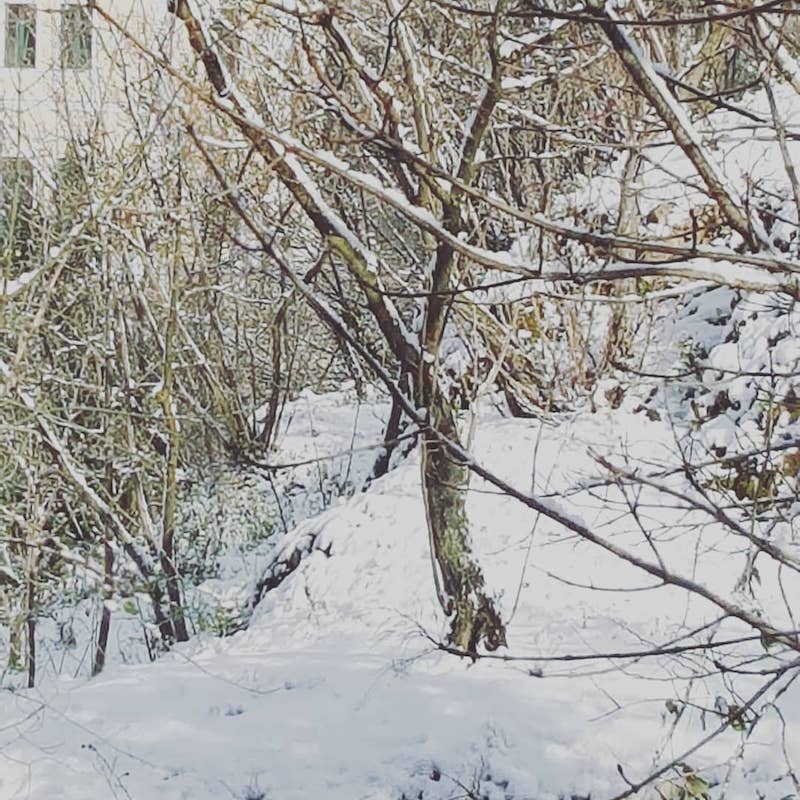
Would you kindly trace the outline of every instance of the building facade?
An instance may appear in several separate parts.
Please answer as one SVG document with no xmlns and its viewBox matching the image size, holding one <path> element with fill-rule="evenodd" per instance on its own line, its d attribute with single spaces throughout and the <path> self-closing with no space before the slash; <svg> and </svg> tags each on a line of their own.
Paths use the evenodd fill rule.
<svg viewBox="0 0 800 800">
<path fill-rule="evenodd" d="M 153 68 L 128 35 L 166 53 L 175 19 L 166 12 L 164 0 L 103 0 L 101 14 L 94 0 L 0 0 L 0 250 L 10 245 L 9 229 L 18 228 L 28 209 L 59 192 L 59 182 L 69 175 L 75 163 L 102 149 L 111 153 L 130 134 L 135 88 Z"/>
</svg>

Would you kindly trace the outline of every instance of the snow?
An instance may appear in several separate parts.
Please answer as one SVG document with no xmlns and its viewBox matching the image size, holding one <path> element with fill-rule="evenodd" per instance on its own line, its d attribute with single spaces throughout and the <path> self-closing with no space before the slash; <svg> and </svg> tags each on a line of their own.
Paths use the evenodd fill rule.
<svg viewBox="0 0 800 800">
<path fill-rule="evenodd" d="M 152 664 L 115 664 L 96 680 L 49 677 L 35 689 L 0 692 L 0 798 L 91 797 L 172 798 L 303 798 L 397 800 L 402 797 L 438 800 L 466 795 L 465 786 L 488 798 L 610 797 L 626 788 L 616 765 L 633 781 L 696 742 L 715 721 L 714 704 L 748 695 L 760 685 L 757 677 L 691 676 L 710 661 L 699 658 L 590 659 L 594 653 L 647 651 L 653 643 L 676 640 L 703 624 L 712 624 L 700 637 L 733 638 L 749 631 L 675 588 L 654 588 L 655 581 L 474 479 L 468 505 L 476 548 L 507 620 L 512 654 L 541 660 L 513 662 L 461 660 L 434 648 L 446 629 L 434 596 L 417 460 L 413 456 L 364 491 L 320 511 L 313 503 L 296 517 L 299 525 L 264 546 L 260 559 L 314 540 L 311 555 L 257 607 L 249 628 L 224 639 L 201 635 Z M 626 452 L 631 459 L 656 457 L 675 448 L 670 426 L 624 410 L 561 418 L 555 426 L 483 415 L 477 428 L 476 457 L 498 467 L 501 478 L 546 497 L 559 492 L 562 504 L 620 546 L 651 555 L 641 537 L 618 513 L 620 498 L 610 489 L 574 491 L 598 472 L 589 450 L 602 454 Z M 762 701 L 754 732 L 728 730 L 690 760 L 706 780 L 726 782 L 728 797 L 784 798 L 792 791 L 778 742 L 781 720 Z M 703 550 L 691 514 L 650 496 L 644 505 L 662 556 L 674 569 L 689 569 L 711 588 L 729 595 L 746 561 L 740 547 L 702 518 Z M 373 441 L 387 407 L 376 399 L 356 410 L 351 398 L 308 394 L 295 403 L 283 440 L 289 456 L 337 450 L 358 430 L 357 444 Z M 800 696 L 793 686 L 782 699 L 789 757 L 800 758 Z M 758 603 L 781 624 L 785 621 L 765 568 Z M 371 458 L 360 454 L 351 476 L 357 486 Z M 689 701 L 678 721 L 665 704 Z M 585 654 L 587 661 L 547 661 L 565 654 Z M 743 654 L 763 651 L 758 642 L 734 647 Z"/>
<path fill-rule="evenodd" d="M 661 420 L 643 413 L 642 388 L 628 392 L 619 409 L 565 414 L 542 421 L 504 419 L 493 409 L 477 417 L 472 457 L 548 513 L 538 513 L 475 477 L 467 501 L 476 552 L 508 627 L 510 649 L 474 663 L 439 649 L 448 627 L 436 601 L 416 454 L 400 461 L 388 475 L 369 484 L 369 470 L 380 443 L 389 402 L 372 392 L 357 400 L 352 387 L 328 396 L 307 392 L 288 405 L 275 452 L 261 471 L 224 473 L 193 486 L 178 526 L 179 552 L 211 542 L 207 576 L 185 590 L 195 637 L 149 664 L 134 601 L 113 604 L 112 649 L 107 670 L 91 682 L 85 677 L 99 608 L 83 600 L 38 624 L 46 656 L 35 690 L 20 688 L 21 675 L 5 674 L 0 691 L 0 799 L 118 797 L 134 800 L 193 798 L 324 798 L 332 800 L 610 798 L 693 747 L 765 684 L 757 670 L 790 666 L 790 656 L 732 617 L 748 617 L 785 631 L 795 627 L 797 588 L 773 561 L 759 557 L 757 579 L 746 580 L 758 529 L 723 527 L 707 513 L 708 503 L 679 470 L 652 475 L 655 465 L 680 463 L 679 445 L 736 454 L 763 442 L 762 410 L 790 396 L 800 356 L 797 311 L 782 306 L 773 257 L 736 256 L 730 241 L 700 247 L 687 273 L 703 281 L 747 283 L 777 290 L 756 302 L 739 291 L 694 283 L 655 332 L 659 352 L 642 367 L 670 375 L 685 369 L 699 373 L 690 399 L 683 384 L 659 386 Z M 776 684 L 752 705 L 744 730 L 729 729 L 683 760 L 709 783 L 716 798 L 792 798 L 791 768 L 800 760 L 800 689 L 780 674 Z M 473 247 L 443 230 L 434 216 L 376 178 L 325 151 L 310 151 L 292 138 L 270 133 L 276 151 L 328 223 L 378 276 L 378 260 L 323 198 L 304 162 L 342 176 L 477 262 L 498 272 L 537 273 L 533 235 L 500 254 Z M 708 134 L 724 136 L 712 172 L 734 198 L 755 184 L 779 194 L 786 184 L 776 145 L 737 130 L 728 111 L 694 128 L 663 86 L 663 70 L 646 65 L 649 75 L 699 148 Z M 646 147 L 648 161 L 638 179 L 644 217 L 660 205 L 670 209 L 657 234 L 667 237 L 701 201 L 692 166 L 678 147 Z M 800 555 L 793 507 L 769 533 L 768 543 L 795 567 Z M 631 518 L 628 495 L 611 484 L 600 458 L 646 477 L 650 486 L 636 487 L 639 518 Z M 300 565 L 253 608 L 258 581 L 276 561 L 298 550 L 305 552 Z M 41 413 L 38 421 L 78 487 L 102 510 L 104 506 Z M 616 556 L 617 552 L 696 582 L 698 594 L 668 586 Z M 613 210 L 619 186 L 614 175 L 587 186 L 581 202 Z M 450 337 L 440 353 L 443 368 L 464 372 L 464 344 Z M 255 130 L 266 131 L 263 121 L 234 85 L 220 105 L 241 107 Z M 789 402 L 776 415 L 781 432 L 800 433 Z M 4 285 L 0 299 L 23 293 L 38 271 Z M 692 654 L 650 652 L 663 644 L 715 646 Z M 752 674 L 720 673 L 714 660 L 720 658 L 757 669 Z M 527 220 L 548 230 L 574 233 L 573 227 L 530 214 Z M 386 305 L 409 347 L 418 341 L 394 307 Z M 791 225 L 777 220 L 769 236 L 790 242 Z M 414 87 L 428 79 L 414 58 L 407 63 Z M 511 58 L 529 40 L 503 43 L 503 56 Z M 415 51 L 406 25 L 398 26 L 403 47 Z M 0 565 L 0 588 L 18 578 Z M 504 298 L 529 289 L 520 284 L 501 293 Z M 672 299 L 673 287 L 650 296 Z M 569 531 L 548 514 L 573 522 Z M 730 405 L 713 412 L 723 394 Z M 543 278 L 558 275 L 548 263 Z M 13 376 L 1 360 L 0 375 Z"/>
</svg>

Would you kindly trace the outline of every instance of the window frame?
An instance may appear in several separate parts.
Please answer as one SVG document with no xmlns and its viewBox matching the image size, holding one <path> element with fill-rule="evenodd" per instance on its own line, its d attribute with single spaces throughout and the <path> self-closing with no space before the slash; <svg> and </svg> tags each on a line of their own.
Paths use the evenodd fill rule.
<svg viewBox="0 0 800 800">
<path fill-rule="evenodd" d="M 36 4 L 31 2 L 23 3 L 14 3 L 5 3 L 5 16 L 3 28 L 3 39 L 4 43 L 3 66 L 9 69 L 36 69 L 37 51 L 38 16 Z M 24 31 L 26 41 L 23 51 L 19 37 L 20 31 Z"/>
<path fill-rule="evenodd" d="M 94 52 L 93 38 L 93 22 L 92 18 L 93 2 L 67 2 L 61 5 L 59 17 L 58 44 L 59 62 L 62 69 L 79 70 L 85 70 L 92 68 Z"/>
<path fill-rule="evenodd" d="M 33 162 L 28 158 L 21 156 L 0 156 L 0 275 L 11 266 L 13 272 L 14 265 L 19 258 L 25 258 L 30 244 L 28 235 L 35 208 L 35 170 Z"/>
</svg>

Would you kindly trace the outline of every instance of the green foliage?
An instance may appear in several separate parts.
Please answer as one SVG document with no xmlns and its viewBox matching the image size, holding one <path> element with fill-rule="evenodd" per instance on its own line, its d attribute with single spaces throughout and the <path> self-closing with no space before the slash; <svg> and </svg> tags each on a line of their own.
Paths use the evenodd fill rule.
<svg viewBox="0 0 800 800">
<path fill-rule="evenodd" d="M 123 603 L 123 610 L 128 614 L 132 616 L 138 616 L 140 612 L 139 608 L 134 600 L 130 599 L 126 599 Z"/>
<path fill-rule="evenodd" d="M 180 571 L 184 581 L 191 584 L 198 584 L 206 579 L 218 577 L 226 554 L 249 550 L 268 539 L 274 531 L 277 515 L 274 498 L 267 482 L 255 475 L 220 466 L 214 477 L 184 486 L 179 507 L 176 528 L 178 532 L 178 556 Z"/>
<path fill-rule="evenodd" d="M 186 609 L 188 619 L 198 633 L 203 632 L 222 637 L 231 635 L 246 628 L 250 614 L 250 608 L 244 600 L 240 602 L 233 602 L 229 599 L 217 598 L 212 599 L 205 595 L 192 606 Z"/>
<path fill-rule="evenodd" d="M 656 786 L 656 790 L 661 800 L 710 800 L 710 784 L 696 773 L 688 764 L 683 763 L 678 765 L 680 772 L 678 777 L 666 780 Z"/>
<path fill-rule="evenodd" d="M 28 160 L 21 158 L 0 158 L 0 276 L 12 278 L 21 272 L 30 253 L 31 246 L 33 211 L 33 168 Z"/>
</svg>

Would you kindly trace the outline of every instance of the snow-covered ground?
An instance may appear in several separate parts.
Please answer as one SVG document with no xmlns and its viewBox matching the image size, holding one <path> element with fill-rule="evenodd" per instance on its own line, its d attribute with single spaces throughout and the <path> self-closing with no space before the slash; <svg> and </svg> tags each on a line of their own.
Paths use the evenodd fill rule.
<svg viewBox="0 0 800 800">
<path fill-rule="evenodd" d="M 64 619 L 39 622 L 46 655 L 36 690 L 0 688 L 0 800 L 118 798 L 133 800 L 442 800 L 453 798 L 500 800 L 609 800 L 669 762 L 678 761 L 642 797 L 786 800 L 800 796 L 793 770 L 800 765 L 800 689 L 789 670 L 730 728 L 695 750 L 790 658 L 698 596 L 670 588 L 475 479 L 470 487 L 469 510 L 476 551 L 508 625 L 509 649 L 473 663 L 437 649 L 447 629 L 436 602 L 416 455 L 347 500 L 340 496 L 364 484 L 388 408 L 376 397 L 360 405 L 346 392 L 322 397 L 307 393 L 287 409 L 279 461 L 298 465 L 276 473 L 277 488 L 260 473 L 229 475 L 193 489 L 180 547 L 213 533 L 214 569 L 187 595 L 196 638 L 149 664 L 137 617 L 120 609 L 115 616 L 110 664 L 102 676 L 88 681 L 86 648 L 97 614 L 79 603 L 70 613 L 67 641 L 56 631 Z M 693 458 L 772 447 L 777 430 L 763 422 L 776 407 L 779 430 L 796 438 L 797 311 L 772 298 L 701 288 L 651 336 L 658 361 L 640 365 L 654 375 L 693 374 L 691 392 L 679 381 L 657 395 L 650 409 L 641 406 L 659 382 L 628 375 L 621 407 L 558 417 L 550 422 L 505 419 L 489 410 L 477 420 L 475 457 L 523 490 L 551 496 L 611 543 L 695 581 L 783 630 L 796 629 L 799 584 L 762 557 L 754 567 L 746 541 L 671 495 L 633 486 L 626 495 L 607 483 L 596 454 L 644 474 L 664 465 L 664 488 L 687 492 L 675 441 L 693 440 Z M 703 134 L 726 134 L 719 154 L 725 172 L 757 208 L 775 204 L 773 235 L 795 252 L 794 228 L 778 213 L 789 197 L 776 144 L 741 128 L 722 112 Z M 659 156 L 638 177 L 642 215 L 654 212 L 650 234 L 670 238 L 703 196 L 692 188 L 688 164 L 679 149 L 656 146 Z M 312 543 L 310 555 L 248 615 L 255 584 L 273 560 Z M 594 207 L 614 218 L 619 182 L 594 179 L 574 204 L 579 215 Z M 769 535 L 797 562 L 800 539 L 789 514 Z M 654 655 L 647 652 L 666 644 L 703 646 L 700 651 Z M 250 626 L 224 639 L 210 635 L 227 621 Z M 241 525 L 264 527 L 263 541 L 245 531 Z M 770 111 L 763 97 L 752 108 L 767 119 Z M 797 492 L 796 470 L 780 491 Z M 740 672 L 719 671 L 722 663 L 739 665 Z M 796 126 L 796 103 L 784 123 Z"/>
<path fill-rule="evenodd" d="M 723 710 L 755 691 L 764 677 L 712 674 L 716 649 L 701 655 L 574 661 L 463 660 L 435 648 L 447 628 L 436 604 L 416 459 L 414 455 L 368 489 L 309 516 L 286 534 L 278 532 L 261 554 L 268 560 L 315 537 L 312 553 L 257 607 L 249 628 L 225 639 L 203 634 L 151 664 L 113 664 L 98 679 L 47 677 L 36 690 L 0 691 L 0 799 L 88 798 L 179 799 L 372 800 L 471 798 L 530 800 L 616 796 L 637 780 L 698 742 L 719 724 Z M 537 657 L 649 650 L 654 643 L 721 640 L 748 633 L 743 625 L 721 620 L 692 637 L 691 631 L 720 617 L 719 611 L 677 589 L 657 588 L 655 581 L 475 480 L 468 500 L 476 549 L 508 622 L 511 655 Z M 545 494 L 562 490 L 599 471 L 588 450 L 653 460 L 675 448 L 671 425 L 634 412 L 628 405 L 560 420 L 556 426 L 486 414 L 477 426 L 476 454 L 518 486 Z M 728 730 L 685 760 L 720 798 L 794 797 L 786 761 L 800 763 L 800 689 L 792 685 L 780 699 L 781 714 L 767 704 L 774 692 L 756 703 L 743 730 Z M 783 625 L 786 608 L 765 573 L 756 598 L 744 598 L 733 589 L 746 564 L 746 551 L 709 523 L 654 496 L 640 498 L 643 521 L 665 561 L 718 591 L 759 608 Z M 600 487 L 570 496 L 570 509 L 607 537 L 645 557 L 653 547 L 624 513 L 613 490 Z M 306 397 L 319 423 L 314 447 L 334 453 L 350 436 L 340 399 Z M 664 797 L 672 797 L 666 778 L 686 785 L 682 766 L 655 783 Z M 376 407 L 364 413 L 370 437 L 379 431 Z M 723 650 L 756 654 L 764 648 L 751 642 Z"/>
</svg>

